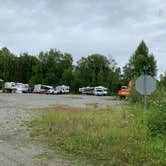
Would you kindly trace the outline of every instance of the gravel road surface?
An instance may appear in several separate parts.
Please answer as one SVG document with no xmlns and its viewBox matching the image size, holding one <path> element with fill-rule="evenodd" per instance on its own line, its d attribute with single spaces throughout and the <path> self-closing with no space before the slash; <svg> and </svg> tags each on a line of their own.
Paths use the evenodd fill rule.
<svg viewBox="0 0 166 166">
<path fill-rule="evenodd" d="M 120 108 L 122 104 L 120 101 L 113 100 L 111 97 L 90 96 L 68 95 L 57 95 L 53 96 L 49 95 L 29 94 L 6 94 L 0 93 L 0 166 L 72 166 L 76 164 L 59 157 L 58 156 L 51 160 L 46 160 L 39 158 L 44 154 L 49 154 L 53 153 L 53 152 L 32 142 L 30 138 L 28 129 L 23 125 L 23 121 L 31 118 L 37 108 L 42 108 L 55 106 L 62 105 L 76 107 L 82 107 L 86 108 L 89 107 L 100 108 L 115 107 Z"/>
</svg>

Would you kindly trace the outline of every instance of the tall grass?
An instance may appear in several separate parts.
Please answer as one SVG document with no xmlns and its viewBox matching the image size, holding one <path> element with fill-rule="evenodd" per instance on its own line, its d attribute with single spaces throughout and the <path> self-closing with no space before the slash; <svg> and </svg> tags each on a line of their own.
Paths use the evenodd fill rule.
<svg viewBox="0 0 166 166">
<path fill-rule="evenodd" d="M 74 156 L 83 158 L 88 161 L 95 165 L 108 166 L 117 166 L 121 165 L 125 166 L 132 165 L 137 166 L 166 165 L 166 150 L 165 148 L 166 142 L 165 138 L 152 137 L 148 134 L 148 130 L 146 126 L 146 114 L 140 110 L 138 111 L 119 111 L 103 110 L 99 111 L 91 110 L 85 110 L 77 108 L 56 108 L 54 109 L 48 109 L 43 111 L 41 116 L 34 119 L 29 123 L 29 126 L 33 127 L 32 134 L 31 134 L 33 138 L 49 145 L 53 149 L 70 154 Z"/>
<path fill-rule="evenodd" d="M 151 135 L 154 136 L 161 135 L 165 135 L 166 137 L 166 87 L 160 87 L 158 86 L 157 90 L 153 93 L 151 94 L 153 95 L 148 96 L 148 108 L 149 108 L 147 125 Z M 132 105 L 135 104 L 143 105 L 143 96 L 141 96 L 134 88 L 133 91 L 129 97 L 128 98 L 128 99 Z"/>
</svg>

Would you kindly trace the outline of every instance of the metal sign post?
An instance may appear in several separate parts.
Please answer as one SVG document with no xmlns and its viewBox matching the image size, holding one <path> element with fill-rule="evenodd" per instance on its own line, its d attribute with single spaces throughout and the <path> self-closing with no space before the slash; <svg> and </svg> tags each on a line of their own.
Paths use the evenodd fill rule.
<svg viewBox="0 0 166 166">
<path fill-rule="evenodd" d="M 147 109 L 147 98 L 146 94 L 147 92 L 146 87 L 146 83 L 147 81 L 145 76 L 144 78 L 144 93 L 145 91 L 144 100 L 144 111 L 148 110 Z"/>
</svg>

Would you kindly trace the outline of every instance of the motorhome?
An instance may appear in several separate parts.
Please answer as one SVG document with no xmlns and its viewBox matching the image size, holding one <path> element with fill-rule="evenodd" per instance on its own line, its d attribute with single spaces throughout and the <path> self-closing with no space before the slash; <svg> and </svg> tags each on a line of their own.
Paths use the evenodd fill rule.
<svg viewBox="0 0 166 166">
<path fill-rule="evenodd" d="M 99 87 L 94 87 L 94 93 L 93 91 L 94 95 L 98 96 L 102 96 L 103 94 L 103 88 Z"/>
<path fill-rule="evenodd" d="M 16 92 L 17 89 L 16 84 L 17 83 L 11 82 L 5 82 L 4 89 L 4 91 L 8 93 L 12 93 Z"/>
<path fill-rule="evenodd" d="M 107 95 L 108 94 L 107 90 L 108 89 L 102 86 L 97 86 L 99 87 L 94 87 L 94 95 L 103 96 Z"/>
<path fill-rule="evenodd" d="M 56 87 L 57 94 L 66 94 L 70 92 L 70 90 L 69 86 L 63 85 L 59 86 Z"/>
<path fill-rule="evenodd" d="M 35 85 L 34 88 L 33 93 L 41 93 L 39 94 L 45 93 L 50 89 L 54 89 L 52 88 L 54 87 L 45 85 L 37 84 L 39 85 Z"/>
</svg>

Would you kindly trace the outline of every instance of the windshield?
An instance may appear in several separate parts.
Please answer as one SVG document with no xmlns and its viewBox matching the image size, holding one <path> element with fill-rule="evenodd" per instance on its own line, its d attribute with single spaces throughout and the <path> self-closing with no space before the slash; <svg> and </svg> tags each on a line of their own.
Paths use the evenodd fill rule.
<svg viewBox="0 0 166 166">
<path fill-rule="evenodd" d="M 102 92 L 102 90 L 100 89 L 95 90 L 98 92 Z"/>
</svg>

